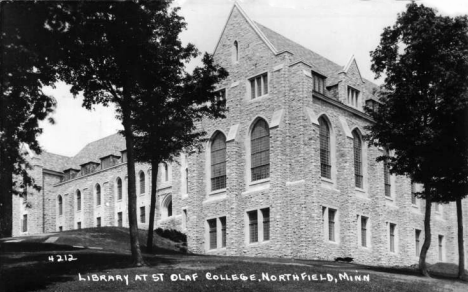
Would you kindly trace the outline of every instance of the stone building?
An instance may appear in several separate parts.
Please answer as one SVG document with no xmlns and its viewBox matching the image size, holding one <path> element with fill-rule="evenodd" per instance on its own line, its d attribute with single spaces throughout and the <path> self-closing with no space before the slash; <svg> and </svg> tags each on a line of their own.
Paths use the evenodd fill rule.
<svg viewBox="0 0 468 292">
<path fill-rule="evenodd" d="M 373 122 L 363 111 L 364 105 L 375 106 L 379 102 L 373 94 L 376 85 L 361 76 L 356 60 L 352 57 L 346 65 L 341 66 L 251 20 L 239 5 L 235 3 L 214 52 L 216 61 L 229 71 L 230 75 L 218 88 L 221 98 L 225 99 L 229 112 L 224 120 L 204 120 L 201 124 L 210 139 L 202 153 L 181 154 L 176 163 L 160 166 L 158 192 L 158 226 L 178 229 L 188 234 L 188 247 L 191 252 L 208 254 L 321 259 L 350 256 L 358 262 L 388 265 L 416 263 L 424 240 L 423 213 L 425 203 L 412 195 L 418 188 L 408 178 L 390 175 L 384 164 L 375 162 L 385 149 L 369 148 L 362 138 L 365 126 Z M 89 144 L 74 157 L 65 157 L 49 153 L 33 158 L 35 180 L 44 182 L 42 191 L 27 197 L 27 203 L 15 197 L 14 234 L 20 236 L 25 225 L 28 234 L 100 226 L 127 226 L 125 144 L 122 137 L 114 135 Z M 433 209 L 432 224 L 432 243 L 428 256 L 428 262 L 457 262 L 456 206 L 436 204 Z M 146 227 L 149 210 L 150 170 L 147 165 L 137 165 L 137 185 L 139 226 Z M 468 210 L 468 204 L 464 201 L 464 210 Z"/>
</svg>

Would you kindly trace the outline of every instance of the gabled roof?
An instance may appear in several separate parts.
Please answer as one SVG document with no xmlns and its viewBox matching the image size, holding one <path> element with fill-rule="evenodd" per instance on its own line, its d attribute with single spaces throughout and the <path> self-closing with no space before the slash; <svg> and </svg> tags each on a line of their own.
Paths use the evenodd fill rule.
<svg viewBox="0 0 468 292">
<path fill-rule="evenodd" d="M 343 69 L 342 72 L 346 73 L 348 72 L 350 68 L 353 64 L 354 63 L 358 72 L 360 78 L 363 83 L 364 81 L 361 74 L 356 60 L 354 54 L 352 54 L 347 64 Z"/>
<path fill-rule="evenodd" d="M 40 165 L 45 169 L 52 170 L 60 172 L 66 169 L 70 168 L 70 164 L 72 161 L 72 157 L 69 157 L 56 154 L 45 151 L 43 151 L 38 155 L 33 158 L 38 159 L 39 159 L 40 163 L 36 163 Z"/>
<path fill-rule="evenodd" d="M 73 157 L 72 161 L 72 165 L 69 165 L 69 167 L 81 165 L 90 162 L 99 162 L 100 158 L 112 154 L 120 157 L 120 151 L 126 149 L 125 139 L 123 136 L 117 133 L 92 142 L 86 145 L 78 154 Z"/>
</svg>

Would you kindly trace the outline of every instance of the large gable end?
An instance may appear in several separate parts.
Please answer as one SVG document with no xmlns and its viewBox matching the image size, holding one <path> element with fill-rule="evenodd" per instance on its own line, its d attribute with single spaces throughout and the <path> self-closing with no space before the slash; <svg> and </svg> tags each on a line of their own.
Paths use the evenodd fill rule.
<svg viewBox="0 0 468 292">
<path fill-rule="evenodd" d="M 225 25 L 224 26 L 214 50 L 214 53 L 216 53 L 221 42 L 222 38 L 225 33 L 226 29 L 230 23 L 234 14 L 240 14 L 251 27 L 255 32 L 258 36 L 273 53 L 277 55 L 278 51 L 274 45 L 272 43 L 265 35 L 256 24 L 255 22 L 250 19 L 250 18 L 242 8 L 237 2 L 235 2 L 228 17 Z"/>
<path fill-rule="evenodd" d="M 360 79 L 362 83 L 365 83 L 360 72 L 357 62 L 354 56 L 355 55 L 352 55 L 349 60 L 346 66 L 343 68 L 342 72 L 352 76 L 355 76 Z"/>
</svg>

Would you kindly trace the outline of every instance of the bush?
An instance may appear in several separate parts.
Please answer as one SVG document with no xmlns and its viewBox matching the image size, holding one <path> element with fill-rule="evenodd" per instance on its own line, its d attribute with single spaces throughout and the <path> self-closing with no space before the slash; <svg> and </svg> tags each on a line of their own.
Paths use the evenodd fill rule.
<svg viewBox="0 0 468 292">
<path fill-rule="evenodd" d="M 172 241 L 176 242 L 180 242 L 187 243 L 187 238 L 186 234 L 183 233 L 176 230 L 171 229 L 167 229 L 157 228 L 155 231 L 158 235 L 164 238 L 170 239 Z"/>
</svg>

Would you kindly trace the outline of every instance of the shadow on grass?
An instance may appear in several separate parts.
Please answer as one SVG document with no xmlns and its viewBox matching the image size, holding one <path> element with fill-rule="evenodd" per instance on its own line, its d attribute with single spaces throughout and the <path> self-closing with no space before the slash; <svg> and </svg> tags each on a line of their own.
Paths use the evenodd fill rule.
<svg viewBox="0 0 468 292">
<path fill-rule="evenodd" d="M 133 267 L 130 254 L 98 252 L 91 250 L 76 249 L 70 246 L 56 244 L 42 243 L 19 242 L 13 243 L 1 244 L 0 251 L 0 291 L 33 291 L 44 289 L 49 285 L 54 283 L 61 282 L 73 281 L 77 279 L 78 273 L 84 274 L 98 272 L 109 269 L 125 269 Z M 170 259 L 153 256 L 144 259 L 152 266 L 172 264 L 176 261 Z M 78 260 L 67 262 L 49 261 L 49 255 L 67 255 L 71 254 Z"/>
</svg>

